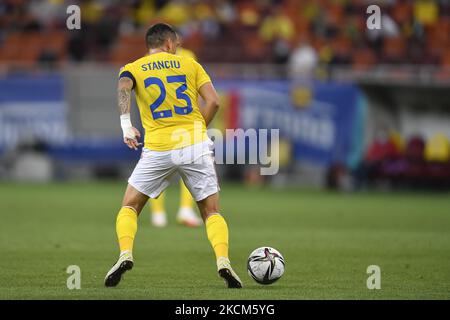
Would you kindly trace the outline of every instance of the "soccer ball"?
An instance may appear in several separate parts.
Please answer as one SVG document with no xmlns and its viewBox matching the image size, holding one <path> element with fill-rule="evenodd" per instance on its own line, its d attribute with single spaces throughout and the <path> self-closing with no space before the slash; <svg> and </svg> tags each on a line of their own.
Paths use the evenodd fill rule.
<svg viewBox="0 0 450 320">
<path fill-rule="evenodd" d="M 280 252 L 273 248 L 269 247 L 260 247 L 252 252 L 248 258 L 247 269 L 249 274 L 257 283 L 267 285 L 273 283 L 279 279 L 283 275 L 285 268 L 285 262 L 283 257 Z"/>
</svg>

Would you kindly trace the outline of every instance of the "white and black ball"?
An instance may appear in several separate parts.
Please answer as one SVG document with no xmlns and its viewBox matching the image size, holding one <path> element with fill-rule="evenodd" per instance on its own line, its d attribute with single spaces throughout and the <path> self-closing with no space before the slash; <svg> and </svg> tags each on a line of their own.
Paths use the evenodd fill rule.
<svg viewBox="0 0 450 320">
<path fill-rule="evenodd" d="M 278 280 L 283 274 L 285 270 L 285 262 L 283 257 L 280 252 L 275 249 L 271 247 L 260 247 L 253 251 L 250 255 L 248 259 L 247 267 L 249 275 L 254 279 L 257 283 L 265 285 L 271 284 Z"/>
</svg>

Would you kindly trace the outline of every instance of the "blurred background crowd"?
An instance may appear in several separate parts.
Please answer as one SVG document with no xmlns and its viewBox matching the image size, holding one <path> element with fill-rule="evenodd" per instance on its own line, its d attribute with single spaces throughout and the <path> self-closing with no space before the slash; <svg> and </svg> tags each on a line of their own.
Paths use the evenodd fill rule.
<svg viewBox="0 0 450 320">
<path fill-rule="evenodd" d="M 203 62 L 248 62 L 285 63 L 293 59 L 309 59 L 319 64 L 348 64 L 361 67 L 369 67 L 378 64 L 426 64 L 450 66 L 450 1 L 414 0 L 394 0 L 378 1 L 356 0 L 313 0 L 309 1 L 287 0 L 209 0 L 205 1 L 195 0 L 93 0 L 75 1 L 53 0 L 3 0 L 0 5 L 0 60 L 14 60 L 18 63 L 31 64 L 38 60 L 47 61 L 85 60 L 106 62 L 123 63 L 139 56 L 135 45 L 141 45 L 143 32 L 151 24 L 158 21 L 164 21 L 176 26 L 183 37 L 185 46 L 195 51 Z M 78 3 L 82 13 L 83 28 L 77 33 L 66 33 L 67 5 Z M 382 30 L 368 30 L 366 26 L 366 8 L 371 4 L 379 4 L 382 14 Z"/>
<path fill-rule="evenodd" d="M 120 146 L 120 131 L 115 112 L 115 83 L 118 67 L 145 55 L 144 36 L 147 27 L 156 22 L 167 22 L 176 27 L 182 37 L 183 47 L 191 50 L 212 76 L 222 96 L 224 109 L 214 126 L 221 128 L 279 128 L 282 139 L 279 146 L 281 171 L 277 177 L 260 177 L 253 166 L 223 174 L 258 184 L 270 179 L 280 185 L 299 183 L 348 189 L 375 185 L 436 187 L 450 188 L 450 0 L 206 0 L 85 0 L 75 1 L 53 0 L 2 0 L 0 6 L 0 178 L 17 180 L 40 172 L 42 177 L 65 178 L 117 175 L 118 168 L 131 166 L 134 158 Z M 68 17 L 67 6 L 77 4 L 81 10 L 81 30 L 68 30 L 66 24 Z M 374 4 L 381 8 L 381 29 L 367 29 L 368 6 Z M 18 161 L 24 153 L 46 155 L 52 162 L 34 160 Z"/>
</svg>

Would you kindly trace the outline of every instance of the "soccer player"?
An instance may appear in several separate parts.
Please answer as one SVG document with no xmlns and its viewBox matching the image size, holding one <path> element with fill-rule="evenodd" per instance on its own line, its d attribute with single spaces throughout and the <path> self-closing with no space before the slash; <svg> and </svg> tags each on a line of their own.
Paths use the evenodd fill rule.
<svg viewBox="0 0 450 320">
<path fill-rule="evenodd" d="M 176 219 L 178 223 L 190 227 L 198 227 L 203 224 L 202 220 L 197 215 L 193 208 L 194 202 L 189 190 L 180 178 L 180 197 L 179 208 Z M 167 224 L 167 216 L 165 208 L 165 191 L 156 199 L 150 199 L 151 209 L 151 222 L 154 227 L 165 227 Z M 197 61 L 196 55 L 191 51 L 180 46 L 177 49 L 176 54 L 180 56 L 192 58 L 193 60 Z"/>
<path fill-rule="evenodd" d="M 178 223 L 188 227 L 197 227 L 202 226 L 203 222 L 197 215 L 193 208 L 193 200 L 189 190 L 181 179 L 180 184 L 180 200 L 179 209 L 177 214 L 176 219 Z M 167 226 L 167 216 L 165 208 L 165 191 L 156 199 L 150 199 L 151 205 L 151 222 L 153 226 L 161 228 Z"/>
<path fill-rule="evenodd" d="M 218 96 L 210 79 L 203 67 L 192 59 L 175 55 L 179 42 L 177 34 L 169 25 L 160 23 L 149 28 L 146 35 L 146 41 L 149 51 L 148 55 L 124 66 L 119 73 L 118 90 L 118 102 L 124 142 L 130 149 L 138 150 L 140 134 L 132 125 L 130 118 L 131 91 L 134 89 L 145 133 L 144 146 L 141 157 L 129 179 L 121 207 L 116 220 L 116 229 L 120 250 L 120 254 L 118 260 L 105 276 L 105 286 L 110 287 L 116 286 L 120 281 L 123 273 L 132 268 L 134 263 L 132 253 L 134 240 L 137 230 L 137 218 L 149 198 L 156 198 L 169 186 L 169 178 L 175 173 L 179 173 L 197 203 L 200 213 L 205 224 L 207 236 L 215 253 L 218 273 L 229 288 L 242 288 L 242 282 L 233 270 L 228 257 L 228 229 L 226 221 L 219 212 L 219 187 L 211 149 L 212 143 L 206 133 L 206 128 L 213 118 L 218 108 Z M 199 94 L 206 103 L 200 111 L 197 100 Z"/>
</svg>

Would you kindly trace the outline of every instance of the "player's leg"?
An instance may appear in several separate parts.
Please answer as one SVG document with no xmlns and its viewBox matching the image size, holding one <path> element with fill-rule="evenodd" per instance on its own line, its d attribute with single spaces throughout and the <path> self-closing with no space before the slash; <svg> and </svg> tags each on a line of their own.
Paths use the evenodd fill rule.
<svg viewBox="0 0 450 320">
<path fill-rule="evenodd" d="M 132 268 L 134 263 L 132 253 L 134 240 L 137 230 L 137 218 L 149 198 L 157 198 L 170 185 L 169 178 L 176 170 L 171 162 L 170 153 L 152 151 L 144 148 L 140 159 L 128 181 L 128 186 L 123 199 L 122 206 L 116 220 L 116 230 L 121 254 L 117 262 L 108 273 L 105 279 L 105 286 L 114 286 L 118 284 L 123 273 Z"/>
<path fill-rule="evenodd" d="M 182 179 L 180 179 L 180 205 L 179 210 L 177 214 L 177 219 L 178 223 L 185 225 L 189 227 L 197 227 L 202 225 L 202 221 L 198 216 L 195 211 L 193 207 L 194 201 L 191 194 L 189 190 L 186 186 Z"/>
<path fill-rule="evenodd" d="M 219 275 L 225 280 L 226 284 L 229 288 L 242 288 L 242 283 L 240 279 L 234 271 L 231 266 L 229 258 L 229 235 L 227 223 L 224 218 L 219 212 L 219 193 L 215 193 L 202 200 L 197 202 L 202 217 L 205 222 L 207 236 L 215 253 L 218 271 Z"/>
<path fill-rule="evenodd" d="M 131 270 L 134 263 L 132 253 L 134 240 L 137 230 L 137 222 L 138 216 L 148 199 L 148 196 L 138 191 L 130 185 L 128 186 L 123 199 L 122 206 L 116 218 L 116 230 L 120 251 L 119 259 L 108 272 L 105 278 L 105 286 L 109 287 L 116 286 L 120 281 L 122 276 L 127 270 Z"/>
<path fill-rule="evenodd" d="M 193 154 L 192 159 L 196 159 L 191 163 L 185 163 L 179 167 L 179 171 L 186 185 L 190 191 L 199 208 L 201 216 L 204 221 L 208 238 L 215 253 L 218 271 L 219 275 L 225 280 L 226 284 L 229 288 L 242 288 L 242 282 L 231 267 L 228 255 L 228 227 L 224 217 L 220 214 L 219 207 L 219 185 L 214 165 L 214 161 L 210 147 L 212 142 L 205 141 L 203 144 L 199 154 L 187 147 L 186 154 Z M 192 148 L 197 148 L 193 145 Z"/>
<path fill-rule="evenodd" d="M 167 224 L 167 217 L 164 204 L 165 202 L 165 193 L 162 193 L 158 198 L 154 199 L 150 199 L 151 211 L 151 221 L 153 226 L 158 227 L 165 227 Z"/>
</svg>

